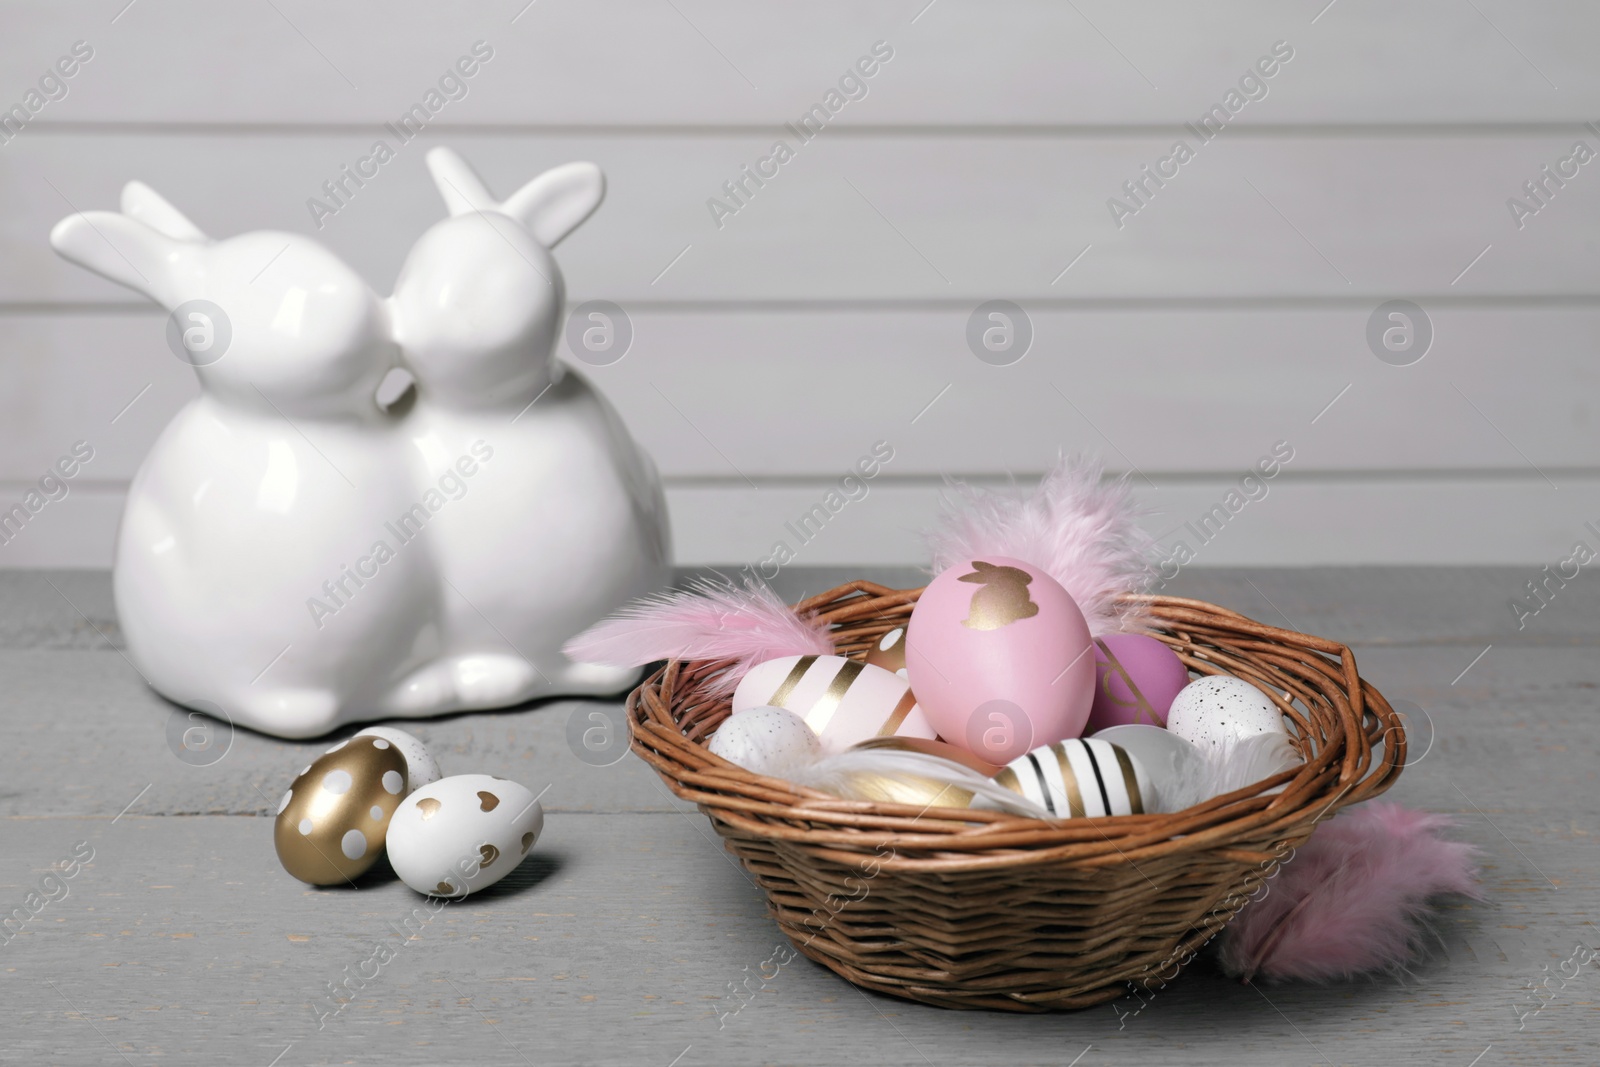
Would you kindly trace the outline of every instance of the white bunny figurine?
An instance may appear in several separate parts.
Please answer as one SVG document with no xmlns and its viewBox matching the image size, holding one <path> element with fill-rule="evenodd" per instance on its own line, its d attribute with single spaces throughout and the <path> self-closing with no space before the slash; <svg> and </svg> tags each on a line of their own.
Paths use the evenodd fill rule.
<svg viewBox="0 0 1600 1067">
<path fill-rule="evenodd" d="M 402 268 L 389 307 L 403 359 L 418 380 L 408 435 L 430 486 L 451 499 L 428 518 L 425 532 L 443 573 L 446 648 L 426 681 L 428 697 L 462 708 L 497 707 L 547 693 L 615 693 L 637 679 L 638 670 L 569 662 L 561 644 L 630 599 L 658 590 L 670 583 L 670 538 L 665 504 L 655 464 L 636 445 L 612 406 L 582 376 L 553 357 L 565 296 L 563 276 L 549 251 L 589 216 L 604 197 L 604 176 L 593 163 L 570 163 L 543 173 L 503 202 L 495 200 L 464 160 L 446 148 L 434 148 L 426 160 L 451 215 L 420 236 Z"/>
<path fill-rule="evenodd" d="M 315 737 L 349 721 L 509 705 L 542 695 L 615 693 L 639 674 L 566 660 L 560 645 L 628 599 L 666 586 L 671 573 L 667 516 L 657 473 L 606 402 L 550 356 L 564 292 L 549 248 L 593 211 L 604 192 L 599 169 L 580 163 L 550 171 L 500 206 L 458 159 L 439 150 L 429 159 L 453 212 L 418 241 L 387 303 L 333 254 L 305 236 L 262 231 L 214 242 L 153 191 L 134 181 L 123 190 L 122 212 L 76 213 L 55 226 L 50 240 L 62 256 L 149 296 L 173 313 L 169 334 L 199 376 L 201 393 L 173 418 L 133 478 L 113 565 L 115 599 L 130 658 L 156 690 L 178 703 L 221 712 L 238 724 L 285 737 Z M 377 385 L 404 360 L 417 377 L 416 393 L 385 409 L 376 402 Z"/>
<path fill-rule="evenodd" d="M 210 303 L 181 316 L 221 352 L 192 352 L 201 390 L 166 426 L 132 481 L 116 545 L 113 594 L 130 658 L 154 688 L 177 703 L 220 709 L 238 724 L 290 738 L 319 735 L 350 719 L 382 714 L 398 686 L 438 652 L 441 587 L 428 552 L 400 547 L 376 569 L 369 552 L 386 534 L 383 523 L 415 502 L 420 474 L 409 467 L 400 428 L 375 402 L 376 386 L 398 359 L 384 303 L 357 274 L 318 243 L 292 233 L 256 232 L 214 242 L 148 187 L 133 181 L 123 191 L 121 212 L 74 213 L 53 228 L 51 243 L 65 258 L 145 294 L 172 311 L 198 299 Z M 308 607 L 313 598 L 333 609 L 322 616 Z"/>
</svg>

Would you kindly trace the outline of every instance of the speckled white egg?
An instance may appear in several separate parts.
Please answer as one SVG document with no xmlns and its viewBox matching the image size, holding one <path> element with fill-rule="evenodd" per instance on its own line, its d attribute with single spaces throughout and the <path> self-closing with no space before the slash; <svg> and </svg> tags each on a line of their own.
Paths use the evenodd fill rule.
<svg viewBox="0 0 1600 1067">
<path fill-rule="evenodd" d="M 1228 675 L 1210 675 L 1191 682 L 1178 693 L 1167 714 L 1167 730 L 1202 747 L 1214 750 L 1245 738 L 1271 732 L 1288 734 L 1282 716 L 1277 706 L 1264 692 L 1248 681 Z"/>
<path fill-rule="evenodd" d="M 784 777 L 788 768 L 814 761 L 822 751 L 818 737 L 800 716 L 785 708 L 765 706 L 745 710 L 724 720 L 707 744 L 710 752 L 758 775 Z"/>
<path fill-rule="evenodd" d="M 543 812 L 533 793 L 516 782 L 481 774 L 444 777 L 411 793 L 400 804 L 388 826 L 387 847 L 390 862 L 398 877 L 414 890 L 433 896 L 458 898 L 495 884 L 518 866 L 534 844 L 543 827 Z"/>
<path fill-rule="evenodd" d="M 408 792 L 439 780 L 442 776 L 439 764 L 420 739 L 404 731 L 390 727 L 379 726 L 366 728 L 358 732 L 355 737 L 372 736 L 384 739 L 394 746 L 406 762 Z"/>
</svg>

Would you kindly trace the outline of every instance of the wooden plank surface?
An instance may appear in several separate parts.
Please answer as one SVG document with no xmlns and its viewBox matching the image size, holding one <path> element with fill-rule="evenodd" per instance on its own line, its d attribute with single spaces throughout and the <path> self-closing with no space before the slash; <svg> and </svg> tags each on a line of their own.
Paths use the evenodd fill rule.
<svg viewBox="0 0 1600 1067">
<path fill-rule="evenodd" d="M 895 450 L 870 490 L 801 553 L 804 562 L 914 563 L 921 555 L 916 531 L 931 520 L 944 474 L 989 483 L 1036 477 L 1057 450 L 1097 452 L 1116 470 L 1130 470 L 1154 534 L 1175 537 L 1281 440 L 1295 449 L 1270 492 L 1202 554 L 1207 563 L 1546 562 L 1565 554 L 1593 520 L 1600 430 L 1592 339 L 1600 322 L 1593 307 L 1487 308 L 1447 304 L 1431 309 L 1437 340 L 1426 358 L 1409 367 L 1388 366 L 1371 354 L 1363 338 L 1370 307 L 1233 310 L 1033 307 L 1034 348 L 1015 365 L 994 367 L 976 360 L 963 339 L 971 309 L 785 312 L 634 309 L 634 347 L 615 365 L 585 366 L 564 352 L 613 402 L 664 473 L 682 562 L 755 561 L 879 440 Z M 81 439 L 96 451 L 63 500 L 53 502 L 0 551 L 0 566 L 108 565 L 126 484 L 166 422 L 197 391 L 193 371 L 167 353 L 157 312 L 117 310 L 88 315 L 57 312 L 0 315 L 0 377 L 16 385 L 0 393 L 0 504 L 15 503 L 46 468 Z M 1506 352 L 1518 351 L 1522 372 L 1508 373 Z"/>
<path fill-rule="evenodd" d="M 735 206 L 721 187 L 770 151 L 777 131 L 669 136 L 595 133 L 427 134 L 403 146 L 330 217 L 314 218 L 307 205 L 343 167 L 370 153 L 375 134 L 367 131 L 235 133 L 24 132 L 7 146 L 0 174 L 0 303 L 129 301 L 128 292 L 58 258 L 46 242 L 50 226 L 74 210 L 113 209 L 122 184 L 135 177 L 153 186 L 214 237 L 268 228 L 316 235 L 386 294 L 414 240 L 444 212 L 422 162 L 427 146 L 446 142 L 479 167 L 492 188 L 506 195 L 544 169 L 574 159 L 593 159 L 609 177 L 607 203 L 558 252 L 574 299 L 744 302 L 1070 298 L 1290 299 L 1507 295 L 1589 297 L 1600 280 L 1600 261 L 1585 243 L 1600 206 L 1600 180 L 1578 167 L 1538 213 L 1517 222 L 1505 204 L 1546 165 L 1555 166 L 1588 131 L 1576 128 L 1483 134 L 1234 136 L 1229 130 L 1205 145 L 1189 135 L 1193 155 L 1130 217 L 1113 217 L 1111 197 L 1136 207 L 1122 187 L 1172 151 L 1174 136 L 1165 130 L 1120 137 L 977 136 L 937 132 L 790 143 L 795 154 L 732 217 L 713 215 L 708 199 Z"/>
<path fill-rule="evenodd" d="M 892 42 L 896 56 L 872 81 L 870 94 L 839 115 L 840 124 L 1038 124 L 1094 126 L 1184 121 L 1218 98 L 1278 39 L 1297 49 L 1262 104 L 1275 121 L 1300 123 L 1517 122 L 1591 119 L 1600 105 L 1600 76 L 1585 49 L 1595 28 L 1593 7 L 1576 0 L 1543 3 L 1347 0 L 1326 11 L 1326 0 L 1232 0 L 1200 6 L 1174 0 L 1123 6 L 1107 0 L 972 3 L 836 0 L 751 7 L 731 1 L 572 3 L 348 3 L 329 9 L 301 0 L 235 8 L 188 0 L 121 12 L 126 0 L 66 6 L 37 1 L 9 4 L 0 62 L 20 91 L 78 38 L 97 49 L 65 99 L 46 108 L 38 123 L 375 123 L 390 120 L 419 98 L 473 41 L 483 39 L 496 54 L 436 119 L 442 124 L 776 124 L 809 108 L 878 38 Z M 383 32 L 397 21 L 413 28 L 405 35 Z"/>
<path fill-rule="evenodd" d="M 1535 471 L 1385 475 L 1370 479 L 1344 472 L 1316 478 L 1282 474 L 1263 502 L 1249 505 L 1217 535 L 1203 542 L 1185 525 L 1205 517 L 1237 487 L 1239 474 L 1135 479 L 1137 499 L 1153 511 L 1144 521 L 1172 559 L 1182 541 L 1203 565 L 1297 565 L 1308 559 L 1324 565 L 1517 563 L 1523 567 L 1515 586 L 1569 557 L 1577 540 L 1600 547 L 1586 523 L 1599 522 L 1600 476 L 1590 471 L 1550 470 L 1558 482 L 1546 483 Z M 865 499 L 844 505 L 821 530 L 800 538 L 794 524 L 826 497 L 840 475 L 773 481 L 754 491 L 736 475 L 709 479 L 667 479 L 666 490 L 677 561 L 684 564 L 773 569 L 780 540 L 800 565 L 839 564 L 854 560 L 880 565 L 904 565 L 927 559 L 920 531 L 934 523 L 941 484 L 937 478 L 879 476 Z M 0 567 L 109 566 L 125 492 L 122 484 L 79 485 L 64 502 L 49 505 L 0 550 Z M 26 483 L 0 484 L 14 503 L 29 489 Z M 1002 475 L 976 479 L 991 487 L 1007 485 Z"/>
<path fill-rule="evenodd" d="M 1532 468 L 1600 471 L 1600 368 L 1593 357 L 1600 307 L 1431 308 L 1434 344 L 1420 362 L 1400 368 L 1376 359 L 1365 343 L 1366 324 L 1376 304 L 1313 309 L 1145 310 L 1024 305 L 1034 338 L 1027 355 L 1007 367 L 982 363 L 966 345 L 966 326 L 975 306 L 932 310 L 732 312 L 627 309 L 634 340 L 621 360 L 601 367 L 582 362 L 563 341 L 559 356 L 604 391 L 668 479 L 825 477 L 848 469 L 881 439 L 895 448 L 885 477 L 1011 473 L 1035 477 L 1058 450 L 1098 449 L 1113 467 L 1150 475 L 1223 475 L 1247 469 L 1282 439 L 1295 449 L 1284 476 L 1305 472 L 1536 473 Z M 96 447 L 85 479 L 126 482 L 171 417 L 198 392 L 194 371 L 167 350 L 163 318 L 153 309 L 92 314 L 0 314 L 0 378 L 13 386 L 0 394 L 0 482 L 33 480 L 79 438 Z M 1508 380 L 1505 362 L 1516 350 L 1524 372 Z M 1415 433 L 1419 411 L 1428 411 L 1428 434 Z"/>
<path fill-rule="evenodd" d="M 78 1063 L 167 1058 L 188 1062 L 329 1063 L 861 1064 L 1068 1064 L 1286 1064 L 1592 1064 L 1600 1055 L 1592 969 L 1586 969 L 1533 1016 L 1528 992 L 1581 943 L 1596 946 L 1593 918 L 1600 903 L 1599 793 L 1594 789 L 1600 605 L 1588 583 L 1575 583 L 1520 632 L 1503 600 L 1524 577 L 1514 569 L 1255 570 L 1187 570 L 1171 589 L 1354 643 L 1364 673 L 1391 697 L 1416 703 L 1412 763 L 1389 799 L 1456 815 L 1459 835 L 1483 849 L 1488 903 L 1445 910 L 1431 955 L 1402 980 L 1241 988 L 1202 963 L 1142 1008 L 1134 999 L 1072 1015 L 1038 1018 L 946 1012 L 859 993 L 804 959 L 791 962 L 739 1012 L 730 985 L 759 973 L 777 938 L 758 893 L 720 850 L 702 816 L 669 800 L 635 757 L 601 769 L 579 764 L 563 740 L 568 702 L 416 724 L 450 771 L 486 770 L 550 788 L 547 830 L 530 861 L 498 889 L 441 910 L 349 1004 L 318 1027 L 318 999 L 420 907 L 420 899 L 380 869 L 353 891 L 308 891 L 276 867 L 265 803 L 318 747 L 238 732 L 226 756 L 207 768 L 180 764 L 164 744 L 165 708 L 121 658 L 105 574 L 62 572 L 0 574 L 1 891 L 14 906 L 50 867 L 86 841 L 95 857 L 0 953 L 9 999 L 0 1045 L 20 1061 Z M 902 586 L 919 580 L 905 569 L 792 567 L 777 582 L 789 599 L 862 574 Z"/>
</svg>

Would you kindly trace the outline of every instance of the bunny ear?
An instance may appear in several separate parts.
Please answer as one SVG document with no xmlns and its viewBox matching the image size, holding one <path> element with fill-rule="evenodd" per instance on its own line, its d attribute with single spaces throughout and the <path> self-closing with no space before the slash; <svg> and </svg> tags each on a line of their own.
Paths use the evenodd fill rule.
<svg viewBox="0 0 1600 1067">
<path fill-rule="evenodd" d="M 114 281 L 140 292 L 166 306 L 177 303 L 180 262 L 191 245 L 177 240 L 132 217 L 114 212 L 92 211 L 72 214 L 54 226 L 50 236 L 52 247 L 66 259 Z"/>
<path fill-rule="evenodd" d="M 431 149 L 424 159 L 451 217 L 485 210 L 498 210 L 499 206 L 478 175 L 462 157 L 450 149 L 441 146 Z"/>
<path fill-rule="evenodd" d="M 594 163 L 576 162 L 556 167 L 536 177 L 503 202 L 496 201 L 482 180 L 464 159 L 452 150 L 441 146 L 430 150 L 425 157 L 427 165 L 452 217 L 475 212 L 493 211 L 509 216 L 522 224 L 542 246 L 552 249 L 597 208 L 604 197 L 605 183 L 603 172 Z"/>
<path fill-rule="evenodd" d="M 546 171 L 525 185 L 508 199 L 501 208 L 504 213 L 522 222 L 542 245 L 551 249 L 592 214 L 602 201 L 605 193 L 604 174 L 597 165 L 589 162 L 573 162 Z"/>
<path fill-rule="evenodd" d="M 210 240 L 205 234 L 168 201 L 143 182 L 131 181 L 122 188 L 121 209 L 123 214 L 143 223 L 170 238 L 181 241 L 202 243 Z"/>
</svg>

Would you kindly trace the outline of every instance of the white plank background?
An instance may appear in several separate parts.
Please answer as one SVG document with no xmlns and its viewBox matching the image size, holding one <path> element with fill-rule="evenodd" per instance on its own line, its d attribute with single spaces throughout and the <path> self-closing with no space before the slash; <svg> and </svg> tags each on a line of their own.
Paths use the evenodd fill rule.
<svg viewBox="0 0 1600 1067">
<path fill-rule="evenodd" d="M 235 5 L 114 0 L 85 5 L 9 4 L 0 19 L 0 106 L 10 106 L 77 39 L 96 55 L 0 152 L 0 499 L 6 507 L 74 440 L 92 441 L 97 455 L 61 500 L 0 551 L 0 566 L 106 566 L 124 488 L 156 433 L 195 390 L 190 371 L 165 352 L 160 311 L 53 256 L 47 230 L 73 209 L 112 206 L 125 179 L 148 180 L 215 236 L 262 228 L 314 233 L 386 292 L 411 241 L 443 212 L 421 165 L 427 145 L 456 146 L 502 191 L 565 159 L 591 158 L 606 168 L 611 190 L 603 209 L 558 250 L 573 300 L 612 299 L 631 315 L 637 340 L 623 361 L 589 370 L 663 468 L 682 562 L 736 564 L 757 559 L 877 439 L 896 451 L 871 491 L 795 554 L 806 563 L 921 563 L 918 529 L 932 516 L 942 477 L 1027 482 L 1061 450 L 1094 450 L 1134 479 L 1155 533 L 1173 536 L 1280 439 L 1294 444 L 1295 460 L 1196 560 L 1212 563 L 1552 563 L 1600 517 L 1596 343 L 1600 295 L 1600 161 L 1586 166 L 1519 230 L 1504 202 L 1581 139 L 1600 152 L 1600 71 L 1588 53 L 1600 16 L 1581 2 L 1106 3 L 635 3 Z M 304 204 L 480 38 L 496 50 L 468 89 L 319 231 Z M 855 100 L 719 230 L 705 204 L 880 39 L 895 51 Z M 1296 50 L 1255 100 L 1119 230 L 1105 205 L 1281 39 Z M 986 366 L 965 348 L 965 321 L 980 301 L 1016 301 L 1034 323 L 1033 349 L 1012 367 Z M 1429 355 L 1409 368 L 1380 363 L 1364 341 L 1368 314 L 1390 298 L 1421 303 L 1436 329 Z"/>
</svg>

